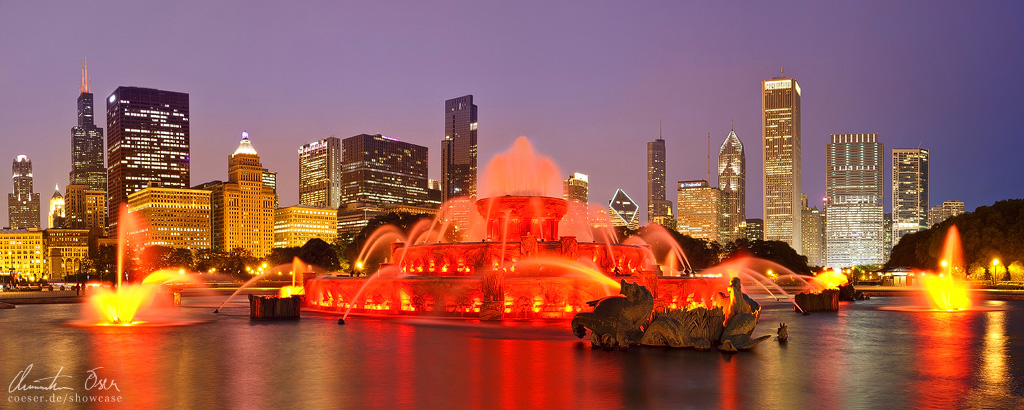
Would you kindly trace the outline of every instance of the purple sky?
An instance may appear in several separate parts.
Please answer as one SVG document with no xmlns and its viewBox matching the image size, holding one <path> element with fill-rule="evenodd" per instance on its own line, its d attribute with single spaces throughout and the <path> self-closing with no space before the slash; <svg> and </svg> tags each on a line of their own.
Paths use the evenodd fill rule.
<svg viewBox="0 0 1024 410">
<path fill-rule="evenodd" d="M 317 138 L 379 132 L 430 148 L 430 177 L 439 179 L 443 100 L 472 93 L 480 109 L 479 148 L 481 166 L 522 134 L 530 138 L 538 150 L 554 158 L 563 174 L 579 171 L 590 174 L 590 202 L 605 204 L 619 186 L 640 203 L 646 205 L 646 142 L 657 137 L 659 116 L 664 118 L 669 182 L 706 176 L 706 136 L 710 131 L 714 156 L 732 121 L 747 150 L 748 218 L 761 215 L 760 81 L 777 75 L 782 65 L 803 89 L 803 189 L 818 206 L 824 193 L 824 153 L 829 133 L 879 132 L 889 164 L 890 149 L 922 146 L 931 150 L 931 204 L 963 199 L 969 210 L 1001 199 L 1021 197 L 1024 72 L 1024 7 L 1015 2 L 917 2 L 913 4 L 809 2 L 797 5 L 756 2 L 741 4 L 675 2 L 610 4 L 551 2 L 462 3 L 324 2 L 320 4 L 178 1 L 149 4 L 8 2 L 0 7 L 0 99 L 0 166 L 7 167 L 18 153 L 33 159 L 36 189 L 47 202 L 56 183 L 67 185 L 81 58 L 88 57 L 99 126 L 106 127 L 102 101 L 118 85 L 152 87 L 191 94 L 192 184 L 227 178 L 227 156 L 236 148 L 241 130 L 248 130 L 265 166 L 278 172 L 282 206 L 297 203 L 297 147 Z M 0 192 L 12 192 L 11 179 L 1 178 Z"/>
</svg>

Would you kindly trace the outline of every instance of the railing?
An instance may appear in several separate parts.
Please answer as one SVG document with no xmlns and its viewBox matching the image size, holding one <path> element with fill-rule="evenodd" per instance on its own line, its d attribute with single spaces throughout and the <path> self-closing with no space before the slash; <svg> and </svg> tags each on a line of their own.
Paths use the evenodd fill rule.
<svg viewBox="0 0 1024 410">
<path fill-rule="evenodd" d="M 70 290 L 58 291 L 60 290 L 50 291 L 46 290 L 40 291 L 37 290 L 33 291 L 6 291 L 0 292 L 0 299 L 24 299 L 47 298 L 70 297 L 80 296 L 75 290 Z"/>
</svg>

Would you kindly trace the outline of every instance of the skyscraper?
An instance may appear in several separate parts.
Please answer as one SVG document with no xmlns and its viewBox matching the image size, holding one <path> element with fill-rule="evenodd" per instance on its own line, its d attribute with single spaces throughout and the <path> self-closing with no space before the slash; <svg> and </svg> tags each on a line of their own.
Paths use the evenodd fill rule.
<svg viewBox="0 0 1024 410">
<path fill-rule="evenodd" d="M 378 134 L 361 134 L 342 140 L 342 202 L 346 204 L 359 203 L 381 206 L 394 205 L 408 205 L 421 206 L 426 205 L 429 199 L 427 190 L 428 148 Z"/>
<path fill-rule="evenodd" d="M 763 171 L 764 197 L 764 240 L 777 240 L 786 242 L 800 254 L 802 244 L 800 196 L 801 192 L 801 89 L 795 79 L 779 77 L 762 82 L 763 134 L 763 151 L 764 167 Z"/>
<path fill-rule="evenodd" d="M 883 264 L 884 248 L 884 191 L 883 182 L 884 152 L 883 144 L 879 142 L 877 133 L 867 134 L 831 134 L 831 143 L 827 145 L 826 160 L 826 266 L 838 268 L 860 265 Z"/>
<path fill-rule="evenodd" d="M 126 204 L 129 195 L 148 186 L 149 182 L 157 182 L 163 188 L 187 188 L 190 183 L 190 171 L 189 94 L 146 88 L 120 86 L 107 98 L 107 122 L 108 126 L 107 145 L 108 157 L 107 180 L 107 219 L 110 235 L 116 237 L 120 209 Z"/>
<path fill-rule="evenodd" d="M 759 241 L 764 239 L 763 219 L 747 219 L 745 222 L 744 232 L 748 241 Z"/>
<path fill-rule="evenodd" d="M 107 171 L 104 165 L 103 140 L 103 129 L 96 127 L 94 120 L 94 101 L 88 76 L 86 63 L 83 59 L 81 86 L 77 104 L 78 116 L 78 124 L 72 128 L 72 165 L 70 175 L 70 185 L 87 185 L 89 190 L 96 190 L 103 191 L 107 189 L 106 176 Z"/>
<path fill-rule="evenodd" d="M 239 147 L 228 157 L 228 182 L 215 181 L 203 184 L 195 188 L 211 191 L 212 239 L 212 247 L 217 250 L 230 251 L 236 248 L 242 248 L 257 257 L 264 257 L 272 250 L 274 238 L 274 189 L 265 185 L 263 177 L 263 167 L 257 152 L 252 145 L 247 132 L 243 132 Z"/>
<path fill-rule="evenodd" d="M 691 181 L 680 181 L 677 186 L 677 211 L 676 230 L 681 234 L 710 241 L 719 241 L 719 212 L 721 200 L 721 193 L 718 188 L 710 186 L 707 180 L 695 180 Z"/>
<path fill-rule="evenodd" d="M 659 138 L 652 142 L 647 142 L 647 183 L 648 205 L 648 223 L 655 223 L 664 226 L 671 224 L 666 220 L 671 217 L 671 202 L 666 199 L 666 153 L 665 142 L 659 134 Z"/>
<path fill-rule="evenodd" d="M 31 160 L 25 155 L 18 155 L 13 162 L 13 191 L 9 196 L 8 206 L 9 210 L 9 224 L 11 229 L 40 228 L 40 195 L 33 192 L 33 177 Z"/>
<path fill-rule="evenodd" d="M 65 201 L 64 197 L 59 190 L 59 186 L 55 186 L 55 191 L 51 198 L 49 203 L 48 222 L 48 228 L 52 229 L 55 228 L 64 228 L 65 212 Z"/>
<path fill-rule="evenodd" d="M 275 193 L 274 208 L 279 208 L 279 195 L 276 191 L 277 181 L 277 173 L 264 168 L 263 171 L 263 185 L 274 189 Z"/>
<path fill-rule="evenodd" d="M 473 95 L 467 95 L 445 101 L 445 136 L 441 146 L 442 201 L 461 196 L 475 197 L 477 192 L 477 107 L 473 102 Z"/>
<path fill-rule="evenodd" d="M 915 148 L 911 149 L 892 149 L 892 187 L 893 245 L 898 244 L 902 236 L 928 228 L 929 184 L 929 153 L 928 149 Z"/>
<path fill-rule="evenodd" d="M 825 266 L 826 262 L 826 247 L 825 226 L 826 228 L 825 214 L 817 209 L 817 207 L 808 207 L 807 195 L 802 195 L 802 245 L 803 253 L 808 259 L 808 266 Z"/>
<path fill-rule="evenodd" d="M 327 207 L 336 209 L 341 207 L 342 179 L 341 163 L 342 159 L 342 148 L 341 139 L 334 137 L 328 137 L 304 145 L 298 149 L 299 161 L 299 204 L 317 207 Z"/>
<path fill-rule="evenodd" d="M 718 215 L 719 239 L 720 243 L 727 243 L 745 237 L 743 228 L 746 217 L 745 208 L 745 153 L 743 145 L 732 129 L 721 146 L 718 158 L 718 186 L 721 198 L 720 210 Z"/>
<path fill-rule="evenodd" d="M 563 199 L 580 204 L 587 205 L 589 200 L 588 195 L 588 180 L 589 178 L 587 174 L 576 172 L 563 181 Z"/>
<path fill-rule="evenodd" d="M 613 226 L 623 226 L 629 229 L 639 229 L 639 207 L 622 189 L 618 189 L 609 203 L 609 216 Z"/>
<path fill-rule="evenodd" d="M 67 186 L 65 196 L 65 227 L 69 229 L 86 229 L 97 228 L 104 229 L 106 225 L 105 220 L 106 209 L 105 204 L 105 190 L 90 190 L 88 185 L 74 184 Z"/>
</svg>

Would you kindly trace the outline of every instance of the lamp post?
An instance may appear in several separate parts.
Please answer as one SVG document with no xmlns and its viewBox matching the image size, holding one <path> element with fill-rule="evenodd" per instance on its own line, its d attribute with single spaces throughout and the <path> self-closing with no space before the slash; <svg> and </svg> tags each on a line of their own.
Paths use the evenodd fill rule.
<svg viewBox="0 0 1024 410">
<path fill-rule="evenodd" d="M 992 267 L 991 271 L 992 275 L 992 283 L 994 286 L 997 282 L 997 278 L 996 280 L 997 271 L 996 270 L 999 263 L 999 259 L 993 259 L 992 263 Z"/>
</svg>

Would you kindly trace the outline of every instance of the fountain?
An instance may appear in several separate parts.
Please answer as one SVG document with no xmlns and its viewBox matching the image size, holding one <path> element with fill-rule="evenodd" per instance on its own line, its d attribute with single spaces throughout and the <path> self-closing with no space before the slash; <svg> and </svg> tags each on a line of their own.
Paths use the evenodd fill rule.
<svg viewBox="0 0 1024 410">
<path fill-rule="evenodd" d="M 986 311 L 996 309 L 974 307 L 971 297 L 971 288 L 968 282 L 958 277 L 963 274 L 964 259 L 958 228 L 953 224 L 948 231 L 943 246 L 941 257 L 937 271 L 922 271 L 914 272 L 915 277 L 921 278 L 921 285 L 922 297 L 926 302 L 918 306 L 900 307 L 883 307 L 879 309 L 888 310 L 942 312 Z"/>
<path fill-rule="evenodd" d="M 655 308 L 674 308 L 697 302 L 710 304 L 714 294 L 727 291 L 727 277 L 709 275 L 705 277 L 683 277 L 673 267 L 686 265 L 685 255 L 671 251 L 672 268 L 659 266 L 649 244 L 633 240 L 618 243 L 604 231 L 596 231 L 584 207 L 553 196 L 561 196 L 561 175 L 550 159 L 535 153 L 528 140 L 521 136 L 507 152 L 496 156 L 487 167 L 481 186 L 481 199 L 472 202 L 461 197 L 442 205 L 442 211 L 431 223 L 419 224 L 405 236 L 389 227 L 371 237 L 396 239 L 380 268 L 367 278 L 344 275 L 322 275 L 305 281 L 306 309 L 372 315 L 420 315 L 477 318 L 487 320 L 518 319 L 568 319 L 579 312 L 593 310 L 586 302 L 619 293 L 621 280 L 644 286 L 652 295 Z M 373 249 L 363 249 L 360 255 L 374 254 Z M 360 259 L 354 264 L 361 267 L 367 261 Z M 368 246 L 382 246 L 376 241 Z"/>
<path fill-rule="evenodd" d="M 98 288 L 86 304 L 92 314 L 87 314 L 86 319 L 73 324 L 89 326 L 135 326 L 139 325 L 154 326 L 178 325 L 195 322 L 182 319 L 168 308 L 178 303 L 176 292 L 171 286 L 184 287 L 202 282 L 197 276 L 177 269 L 168 269 L 152 272 L 134 283 L 125 283 L 127 256 L 130 243 L 144 243 L 145 230 L 142 222 L 136 214 L 129 212 L 126 204 L 120 213 L 116 271 L 117 281 L 115 289 Z"/>
<path fill-rule="evenodd" d="M 971 309 L 970 287 L 968 283 L 955 277 L 955 272 L 958 268 L 963 266 L 963 255 L 959 232 L 955 225 L 949 227 L 943 247 L 942 256 L 939 263 L 938 274 L 931 272 L 920 272 L 923 276 L 922 285 L 932 311 L 962 311 Z"/>
</svg>

